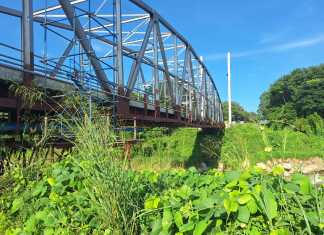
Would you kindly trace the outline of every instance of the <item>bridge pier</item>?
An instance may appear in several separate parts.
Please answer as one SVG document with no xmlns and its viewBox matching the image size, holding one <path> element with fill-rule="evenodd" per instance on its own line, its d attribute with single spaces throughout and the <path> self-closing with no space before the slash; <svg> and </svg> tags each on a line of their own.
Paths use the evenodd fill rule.
<svg viewBox="0 0 324 235">
<path fill-rule="evenodd" d="M 116 105 L 116 116 L 120 118 L 126 118 L 129 114 L 130 113 L 129 100 L 127 98 L 118 96 L 116 104 L 115 102 L 114 105 Z"/>
</svg>

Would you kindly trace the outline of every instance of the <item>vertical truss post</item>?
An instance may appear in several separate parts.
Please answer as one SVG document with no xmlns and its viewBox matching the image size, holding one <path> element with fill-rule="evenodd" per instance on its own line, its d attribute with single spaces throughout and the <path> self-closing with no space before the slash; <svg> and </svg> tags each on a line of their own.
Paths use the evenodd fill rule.
<svg viewBox="0 0 324 235">
<path fill-rule="evenodd" d="M 187 69 L 188 65 L 188 61 L 189 53 L 188 47 L 186 44 L 185 56 L 183 65 L 184 65 L 182 73 L 182 79 L 184 83 L 187 82 L 185 86 L 185 83 L 181 92 L 181 98 L 182 96 L 182 92 L 184 92 L 185 98 L 185 108 L 186 118 L 189 119 L 189 113 L 188 109 L 189 103 L 188 105 L 189 99 L 190 91 L 189 93 L 190 86 L 189 82 L 187 80 L 187 73 L 188 73 Z"/>
<path fill-rule="evenodd" d="M 178 52 L 177 41 L 177 37 L 178 36 L 174 35 L 174 59 L 173 57 L 174 63 L 174 75 L 175 75 L 173 83 L 173 91 L 175 102 L 175 118 L 177 119 L 181 119 L 181 105 L 179 101 L 179 96 L 178 92 L 179 88 L 178 89 L 179 84 L 178 83 Z"/>
<path fill-rule="evenodd" d="M 154 62 L 153 71 L 153 96 L 155 108 L 155 117 L 159 117 L 160 113 L 160 96 L 159 79 L 158 60 L 158 35 L 157 30 L 158 30 L 156 26 L 155 18 L 154 16 L 153 39 L 153 64 Z"/>
<path fill-rule="evenodd" d="M 204 76 L 203 74 L 204 78 L 204 119 L 207 120 L 209 119 L 208 113 L 209 111 L 209 101 L 208 97 L 207 82 L 206 72 L 204 70 Z"/>
<path fill-rule="evenodd" d="M 31 86 L 33 76 L 34 66 L 34 50 L 33 45 L 34 41 L 33 34 L 33 0 L 23 0 L 23 8 L 22 23 L 21 21 L 22 27 L 22 40 L 23 62 L 23 67 L 25 71 L 24 70 L 23 81 L 24 85 L 29 86 Z"/>
<path fill-rule="evenodd" d="M 192 122 L 193 118 L 193 103 L 192 96 L 194 83 L 193 82 L 192 65 L 192 60 L 190 51 L 188 48 L 188 53 L 187 66 L 189 77 L 188 75 L 189 93 L 189 121 Z"/>
<path fill-rule="evenodd" d="M 87 35 L 84 30 L 79 20 L 76 16 L 74 8 L 71 4 L 69 0 L 58 0 L 61 5 L 64 12 L 71 26 L 74 27 L 76 35 L 79 40 L 79 41 L 86 53 L 95 71 L 96 76 L 99 80 L 100 84 L 103 89 L 104 90 L 110 92 L 110 88 L 108 84 L 108 79 L 100 63 L 100 62 L 93 49 L 90 41 L 87 37 Z"/>
<path fill-rule="evenodd" d="M 121 4 L 121 0 L 114 0 L 115 9 L 116 15 L 115 26 L 115 30 L 117 45 L 115 46 L 116 50 L 116 54 L 115 52 L 116 57 L 117 73 L 118 92 L 122 95 L 124 95 L 124 83 L 123 64 L 123 57 L 122 44 L 123 40 L 122 33 L 122 25 L 121 20 L 122 22 Z"/>
<path fill-rule="evenodd" d="M 200 96 L 200 107 L 201 107 L 199 111 L 200 113 L 201 120 L 205 120 L 206 108 L 206 91 L 205 87 L 206 79 L 205 73 L 202 65 L 199 62 L 199 67 L 201 81 Z M 200 58 L 201 62 L 203 59 L 201 56 Z"/>
<path fill-rule="evenodd" d="M 220 102 L 216 101 L 216 94 L 214 94 L 213 97 L 213 106 L 212 111 L 213 109 L 212 117 L 212 121 L 215 122 L 215 121 L 219 122 L 219 115 L 218 117 L 220 109 L 219 108 L 219 103 Z"/>
</svg>

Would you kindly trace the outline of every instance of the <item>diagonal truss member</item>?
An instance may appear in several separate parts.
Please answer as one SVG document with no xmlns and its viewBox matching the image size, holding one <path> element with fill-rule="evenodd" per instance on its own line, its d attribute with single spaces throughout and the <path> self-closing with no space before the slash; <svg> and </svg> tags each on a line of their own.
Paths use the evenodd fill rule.
<svg viewBox="0 0 324 235">
<path fill-rule="evenodd" d="M 75 12 L 74 8 L 69 1 L 70 0 L 58 0 L 61 5 L 64 12 L 71 26 L 75 28 L 75 33 L 87 55 L 95 71 L 96 76 L 99 80 L 101 87 L 106 91 L 110 92 L 111 90 L 108 84 L 108 79 L 101 65 L 99 60 L 96 55 L 93 49 L 89 40 L 86 35 L 85 31 L 84 31 L 78 18 L 76 17 L 75 16 Z"/>
</svg>

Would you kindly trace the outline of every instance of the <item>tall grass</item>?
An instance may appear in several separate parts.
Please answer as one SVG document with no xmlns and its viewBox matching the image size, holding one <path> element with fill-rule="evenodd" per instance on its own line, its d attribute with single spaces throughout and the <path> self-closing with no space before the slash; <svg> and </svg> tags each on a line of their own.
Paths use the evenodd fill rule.
<svg viewBox="0 0 324 235">
<path fill-rule="evenodd" d="M 76 165 L 81 168 L 85 179 L 83 183 L 86 191 L 92 203 L 97 209 L 97 213 L 102 222 L 101 227 L 111 234 L 136 234 L 139 228 L 137 218 L 143 205 L 144 196 L 141 187 L 137 187 L 132 173 L 128 169 L 128 161 L 124 155 L 122 149 L 116 146 L 117 138 L 116 134 L 107 116 L 95 115 L 90 121 L 90 116 L 86 111 L 86 107 L 82 110 L 82 114 L 78 113 L 73 117 L 67 118 L 61 115 L 61 121 L 66 129 L 69 136 L 73 135 L 72 141 L 74 146 L 71 157 Z"/>
<path fill-rule="evenodd" d="M 298 158 L 302 159 L 312 157 L 324 157 L 324 138 L 319 136 L 311 135 L 306 134 L 286 128 L 282 130 L 275 130 L 254 124 L 243 124 L 234 126 L 226 130 L 226 132 L 222 148 L 222 153 L 221 157 L 223 162 L 229 167 L 234 168 L 242 168 L 242 162 L 248 160 L 251 164 L 255 164 L 256 162 L 265 161 L 274 158 Z"/>
</svg>

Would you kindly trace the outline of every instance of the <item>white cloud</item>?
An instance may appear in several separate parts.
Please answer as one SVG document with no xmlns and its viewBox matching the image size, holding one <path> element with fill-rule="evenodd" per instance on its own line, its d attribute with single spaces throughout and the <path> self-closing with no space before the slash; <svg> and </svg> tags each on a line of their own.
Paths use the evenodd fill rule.
<svg viewBox="0 0 324 235">
<path fill-rule="evenodd" d="M 313 46 L 324 42 L 324 35 L 318 35 L 318 36 L 311 38 L 301 40 L 297 41 L 289 42 L 272 46 L 271 47 L 258 49 L 250 50 L 238 52 L 232 52 L 232 57 L 235 58 L 249 57 L 262 54 L 269 53 L 277 53 L 290 50 L 293 49 L 303 48 Z M 217 53 L 206 56 L 207 61 L 208 60 L 218 60 L 226 58 L 226 53 Z"/>
</svg>

